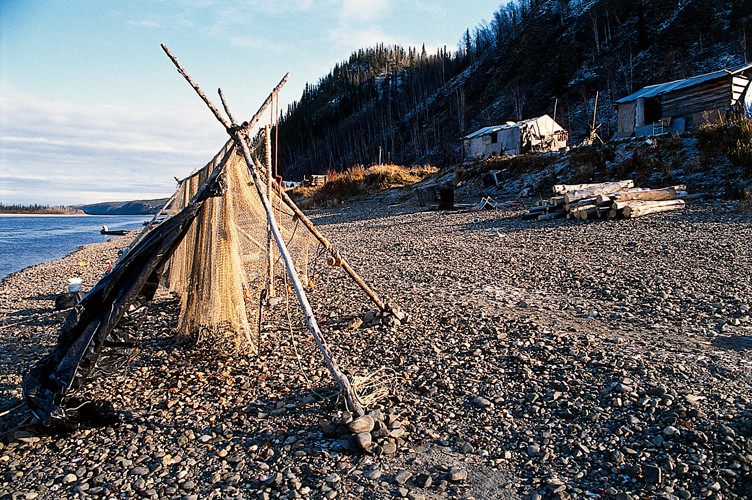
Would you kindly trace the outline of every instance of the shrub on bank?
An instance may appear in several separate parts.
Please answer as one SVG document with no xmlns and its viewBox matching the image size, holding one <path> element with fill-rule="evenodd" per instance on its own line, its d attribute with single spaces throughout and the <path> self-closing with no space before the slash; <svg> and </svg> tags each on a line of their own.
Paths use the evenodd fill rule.
<svg viewBox="0 0 752 500">
<path fill-rule="evenodd" d="M 405 186 L 418 182 L 439 169 L 430 166 L 408 167 L 396 165 L 378 165 L 367 168 L 360 166 L 355 166 L 342 173 L 333 171 L 327 171 L 327 181 L 324 185 L 315 187 L 297 187 L 292 192 L 292 196 L 305 199 L 302 206 L 331 206 L 361 194 L 383 190 L 393 187 Z"/>
</svg>

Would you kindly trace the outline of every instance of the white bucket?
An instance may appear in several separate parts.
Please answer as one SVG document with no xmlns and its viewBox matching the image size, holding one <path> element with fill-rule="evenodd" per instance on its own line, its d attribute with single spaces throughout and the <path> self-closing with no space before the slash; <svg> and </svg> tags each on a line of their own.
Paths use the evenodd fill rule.
<svg viewBox="0 0 752 500">
<path fill-rule="evenodd" d="M 77 292 L 81 290 L 82 286 L 82 280 L 79 278 L 71 278 L 67 280 L 67 284 L 68 292 Z"/>
</svg>

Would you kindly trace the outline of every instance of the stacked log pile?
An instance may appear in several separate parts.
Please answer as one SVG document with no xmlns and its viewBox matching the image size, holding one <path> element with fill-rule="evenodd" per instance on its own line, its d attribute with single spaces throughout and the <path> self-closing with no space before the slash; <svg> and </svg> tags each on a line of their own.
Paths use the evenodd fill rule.
<svg viewBox="0 0 752 500">
<path fill-rule="evenodd" d="M 539 201 L 537 206 L 522 215 L 524 220 L 547 220 L 562 218 L 579 219 L 583 220 L 610 217 L 633 218 L 655 213 L 683 209 L 685 205 L 685 200 L 706 196 L 702 194 L 689 196 L 684 185 L 680 185 L 658 189 L 635 188 L 632 179 L 616 182 L 592 184 L 557 185 L 553 188 L 555 195 L 547 200 Z"/>
</svg>

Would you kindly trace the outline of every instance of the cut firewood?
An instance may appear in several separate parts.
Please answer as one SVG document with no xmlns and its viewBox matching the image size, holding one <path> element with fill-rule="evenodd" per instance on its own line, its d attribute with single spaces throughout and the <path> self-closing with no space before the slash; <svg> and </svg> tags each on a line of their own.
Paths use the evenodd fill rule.
<svg viewBox="0 0 752 500">
<path fill-rule="evenodd" d="M 554 192 L 563 194 L 539 201 L 536 206 L 523 215 L 523 219 L 551 220 L 561 218 L 588 220 L 599 218 L 631 218 L 658 212 L 681 209 L 685 206 L 681 200 L 706 197 L 706 194 L 688 195 L 684 184 L 655 189 L 636 187 L 631 179 L 614 182 L 592 184 L 560 185 L 554 186 Z"/>
<path fill-rule="evenodd" d="M 630 205 L 625 206 L 622 212 L 625 218 L 632 218 L 650 214 L 681 209 L 685 208 L 685 204 L 684 200 L 667 200 L 665 201 L 634 201 L 626 202 Z"/>
<path fill-rule="evenodd" d="M 581 220 L 586 220 L 591 219 L 591 220 L 598 217 L 598 208 L 594 206 L 578 211 L 578 215 Z"/>
</svg>

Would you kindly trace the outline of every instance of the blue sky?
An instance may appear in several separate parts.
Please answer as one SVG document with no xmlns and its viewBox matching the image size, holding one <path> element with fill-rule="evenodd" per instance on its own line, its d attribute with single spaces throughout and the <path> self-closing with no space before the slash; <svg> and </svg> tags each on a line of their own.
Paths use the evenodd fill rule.
<svg viewBox="0 0 752 500">
<path fill-rule="evenodd" d="M 0 201 L 4 204 L 70 204 L 165 197 L 175 190 L 174 176 L 183 177 L 210 160 L 226 140 L 225 132 L 178 73 L 159 46 L 164 43 L 218 106 L 217 88 L 221 88 L 238 120 L 249 119 L 286 72 L 292 73 L 280 96 L 280 109 L 300 97 L 306 82 L 315 83 L 355 50 L 380 43 L 419 47 L 425 44 L 429 53 L 445 45 L 453 52 L 465 30 L 490 19 L 504 0 L 451 1 L 447 0 L 336 0 L 242 1 L 224 2 L 209 0 L 92 1 L 81 0 L 0 0 Z"/>
</svg>

